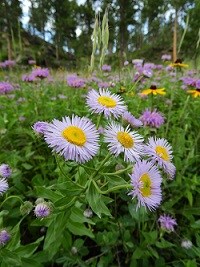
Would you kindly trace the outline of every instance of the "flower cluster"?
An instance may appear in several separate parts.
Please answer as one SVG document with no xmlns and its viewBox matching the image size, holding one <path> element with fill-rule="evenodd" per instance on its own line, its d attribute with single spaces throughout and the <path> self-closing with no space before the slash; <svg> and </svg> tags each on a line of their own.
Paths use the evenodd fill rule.
<svg viewBox="0 0 200 267">
<path fill-rule="evenodd" d="M 163 125 L 164 121 L 165 120 L 163 116 L 160 112 L 156 111 L 156 109 L 152 111 L 151 111 L 148 109 L 146 109 L 142 114 L 139 119 L 140 119 L 140 121 L 144 124 L 142 125 L 147 126 L 158 128 L 162 125 Z"/>
<path fill-rule="evenodd" d="M 7 68 L 12 67 L 16 65 L 16 61 L 12 60 L 6 60 L 2 62 L 0 62 L 0 67 L 4 69 L 5 68 Z"/>
<path fill-rule="evenodd" d="M 70 74 L 72 75 L 68 75 L 67 80 L 67 84 L 71 87 L 77 88 L 81 88 L 85 87 L 85 79 L 82 78 L 77 76 L 77 74 Z"/>
<path fill-rule="evenodd" d="M 8 189 L 9 185 L 8 187 L 8 181 L 7 181 L 10 176 L 11 176 L 12 172 L 11 167 L 10 169 L 9 165 L 5 164 L 1 164 L 0 167 L 0 195 L 4 195 L 2 194 L 5 193 Z"/>
<path fill-rule="evenodd" d="M 112 93 L 107 89 L 100 89 L 97 91 L 93 89 L 87 94 L 86 99 L 87 105 L 90 111 L 99 115 L 99 119 L 103 114 L 107 121 L 107 123 L 102 133 L 104 137 L 104 143 L 106 143 L 110 154 L 116 157 L 123 155 L 124 161 L 132 163 L 134 167 L 133 171 L 130 175 L 132 191 L 128 194 L 138 199 L 138 203 L 137 207 L 143 206 L 148 208 L 149 210 L 153 210 L 159 206 L 162 200 L 161 181 L 162 183 L 161 171 L 167 174 L 170 179 L 174 178 L 175 172 L 175 167 L 172 162 L 172 149 L 167 140 L 154 137 L 150 137 L 145 144 L 144 139 L 138 132 L 132 130 L 129 124 L 125 129 L 120 123 L 113 120 L 121 117 L 129 122 L 131 126 L 142 127 L 142 122 L 134 118 L 130 112 L 127 112 L 127 108 L 121 97 Z M 92 159 L 98 152 L 100 145 L 99 143 L 100 139 L 98 128 L 91 120 L 85 117 L 79 117 L 73 114 L 72 117 L 63 117 L 61 121 L 56 119 L 49 123 L 39 122 L 32 128 L 43 135 L 46 142 L 53 151 L 60 154 L 67 160 L 73 160 L 79 163 L 83 163 Z M 153 123 L 154 127 L 159 127 L 161 123 L 154 120 Z M 44 203 L 38 208 L 44 208 Z"/>
<path fill-rule="evenodd" d="M 106 72 L 110 72 L 111 70 L 111 66 L 110 65 L 104 64 L 101 69 L 102 69 L 102 71 Z"/>
<path fill-rule="evenodd" d="M 22 76 L 22 80 L 28 82 L 33 82 L 37 80 L 37 78 L 41 79 L 45 79 L 45 78 L 49 77 L 49 69 L 47 68 L 36 67 L 38 68 L 34 68 L 30 74 L 26 74 Z"/>
<path fill-rule="evenodd" d="M 14 89 L 13 85 L 8 82 L 0 82 L 0 94 L 5 94 L 10 92 L 14 90 Z"/>
</svg>

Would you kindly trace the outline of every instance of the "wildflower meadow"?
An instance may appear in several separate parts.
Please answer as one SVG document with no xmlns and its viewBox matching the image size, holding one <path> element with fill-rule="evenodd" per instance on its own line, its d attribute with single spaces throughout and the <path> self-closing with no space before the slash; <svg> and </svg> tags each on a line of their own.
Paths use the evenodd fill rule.
<svg viewBox="0 0 200 267">
<path fill-rule="evenodd" d="M 177 53 L 161 54 L 156 62 L 133 57 L 128 53 L 122 65 L 117 63 L 108 56 L 109 27 L 107 7 L 101 23 L 101 16 L 96 14 L 92 35 L 91 58 L 86 60 L 81 68 L 55 67 L 39 64 L 35 58 L 29 59 L 26 64 L 17 60 L 6 59 L 0 62 L 0 139 L 1 143 L 0 164 L 0 267 L 58 267 L 145 267 L 149 266 L 164 267 L 200 267 L 200 133 L 199 129 L 200 115 L 200 66 L 193 67 L 191 61 L 176 57 Z M 199 38 L 196 47 L 199 48 Z"/>
<path fill-rule="evenodd" d="M 199 266 L 200 245 L 199 196 L 200 189 L 199 174 L 199 146 L 200 82 L 198 70 L 172 66 L 161 60 L 160 64 L 131 62 L 119 70 L 112 70 L 110 66 L 103 67 L 101 71 L 90 74 L 84 73 L 69 73 L 64 70 L 53 70 L 30 66 L 26 74 L 17 64 L 7 69 L 1 68 L 0 97 L 0 129 L 1 133 L 0 176 L 0 195 L 1 199 L 0 222 L 0 256 L 1 266 L 138 266 Z"/>
</svg>

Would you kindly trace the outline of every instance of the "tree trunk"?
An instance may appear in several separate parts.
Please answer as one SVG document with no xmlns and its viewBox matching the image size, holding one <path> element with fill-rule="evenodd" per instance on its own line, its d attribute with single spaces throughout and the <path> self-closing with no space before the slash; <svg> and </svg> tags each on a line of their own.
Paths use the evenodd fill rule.
<svg viewBox="0 0 200 267">
<path fill-rule="evenodd" d="M 175 17 L 174 22 L 173 37 L 173 61 L 174 63 L 177 59 L 177 16 L 178 18 L 177 14 L 177 12 L 178 14 L 177 9 L 175 9 Z"/>
</svg>

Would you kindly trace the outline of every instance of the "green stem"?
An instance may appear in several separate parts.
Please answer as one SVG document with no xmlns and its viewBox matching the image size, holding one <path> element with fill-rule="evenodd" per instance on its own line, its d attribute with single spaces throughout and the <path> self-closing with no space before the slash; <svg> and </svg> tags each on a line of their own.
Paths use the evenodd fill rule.
<svg viewBox="0 0 200 267">
<path fill-rule="evenodd" d="M 56 162 L 60 170 L 64 177 L 66 177 L 68 181 L 70 180 L 70 182 L 71 182 L 77 186 L 78 186 L 83 189 L 84 189 L 86 188 L 82 186 L 77 183 L 76 184 L 73 180 L 72 182 L 72 179 L 70 179 L 69 178 L 65 173 L 58 160 L 56 154 L 55 156 Z"/>
<path fill-rule="evenodd" d="M 14 198 L 18 199 L 22 204 L 23 202 L 23 200 L 18 196 L 12 195 L 14 196 L 10 196 L 8 197 L 1 203 L 0 208 L 4 205 L 2 204 L 5 204 L 6 201 L 10 199 Z"/>
<path fill-rule="evenodd" d="M 136 85 L 140 82 L 143 77 L 143 75 L 141 75 L 134 84 L 132 88 L 126 92 L 129 93 L 129 92 L 134 90 L 132 89 L 135 89 Z"/>
<path fill-rule="evenodd" d="M 108 194 L 108 193 L 116 191 L 120 189 L 130 189 L 134 187 L 130 184 L 126 184 L 118 185 L 104 191 L 101 190 L 98 186 L 94 180 L 92 181 L 94 185 L 98 192 L 98 193 L 103 194 Z"/>
<path fill-rule="evenodd" d="M 182 119 L 183 119 L 183 115 L 188 104 L 190 97 L 189 95 L 188 95 L 183 108 L 180 114 L 179 121 Z"/>
<path fill-rule="evenodd" d="M 102 116 L 102 112 L 98 117 L 96 127 L 98 130 Z"/>
<path fill-rule="evenodd" d="M 113 176 L 123 173 L 132 169 L 133 169 L 133 166 L 128 166 L 128 167 L 121 170 L 117 171 L 113 173 L 99 173 L 102 175 Z"/>
<path fill-rule="evenodd" d="M 107 154 L 107 155 L 103 161 L 101 163 L 95 172 L 93 173 L 92 174 L 89 179 L 92 180 L 98 173 L 100 169 L 101 169 L 111 156 L 111 154 Z"/>
</svg>

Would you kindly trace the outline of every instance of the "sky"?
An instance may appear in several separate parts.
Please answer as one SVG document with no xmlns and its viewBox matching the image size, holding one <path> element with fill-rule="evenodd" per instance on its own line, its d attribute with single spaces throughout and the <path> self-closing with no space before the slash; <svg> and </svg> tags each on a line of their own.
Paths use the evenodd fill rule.
<svg viewBox="0 0 200 267">
<path fill-rule="evenodd" d="M 27 28 L 28 23 L 29 19 L 29 9 L 31 5 L 30 0 L 23 0 L 22 5 L 22 7 L 23 15 L 21 20 L 24 28 Z M 85 4 L 86 0 L 77 0 L 78 5 Z M 81 34 L 81 30 L 82 29 L 78 28 L 77 27 L 76 32 L 77 37 Z M 47 30 L 50 30 L 51 28 L 51 24 L 49 23 L 50 24 L 46 26 Z M 47 38 L 48 40 L 48 35 Z"/>
</svg>

